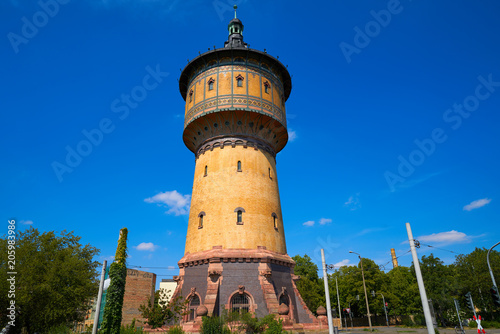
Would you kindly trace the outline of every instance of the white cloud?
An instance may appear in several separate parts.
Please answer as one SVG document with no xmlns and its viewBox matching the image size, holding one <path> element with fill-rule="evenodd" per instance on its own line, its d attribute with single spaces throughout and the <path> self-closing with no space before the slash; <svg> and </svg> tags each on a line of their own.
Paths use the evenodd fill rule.
<svg viewBox="0 0 500 334">
<path fill-rule="evenodd" d="M 468 211 L 482 207 L 490 203 L 491 201 L 491 199 L 485 198 L 477 200 L 476 200 L 467 205 L 466 204 L 463 208 L 463 210 Z"/>
<path fill-rule="evenodd" d="M 359 200 L 359 193 L 355 194 L 357 195 L 351 196 L 350 196 L 348 200 L 344 203 L 344 206 L 348 208 L 352 211 L 353 211 L 361 207 Z"/>
<path fill-rule="evenodd" d="M 320 226 L 321 225 L 324 225 L 332 222 L 332 219 L 326 218 L 321 218 L 319 221 Z"/>
<path fill-rule="evenodd" d="M 297 136 L 296 131 L 291 130 L 293 129 L 289 129 L 288 133 L 289 139 L 288 137 L 289 142 L 292 142 L 296 140 L 297 138 Z"/>
<path fill-rule="evenodd" d="M 341 261 L 335 264 L 334 263 L 335 268 L 341 267 L 344 266 L 354 266 L 355 264 L 350 263 L 350 260 L 349 259 L 345 259 Z"/>
<path fill-rule="evenodd" d="M 154 244 L 150 242 L 146 243 L 144 242 L 134 247 L 135 248 L 139 251 L 148 251 L 153 252 L 160 246 Z"/>
<path fill-rule="evenodd" d="M 167 191 L 162 193 L 159 193 L 152 197 L 143 200 L 148 203 L 156 203 L 160 205 L 168 208 L 167 214 L 174 214 L 177 216 L 181 215 L 185 215 L 189 213 L 189 209 L 191 196 L 189 195 L 183 195 L 175 190 L 171 191 Z"/>
<path fill-rule="evenodd" d="M 109 262 L 113 262 L 115 257 L 116 256 L 111 255 L 109 256 L 101 256 L 101 259 L 104 260 L 108 261 Z"/>
<path fill-rule="evenodd" d="M 314 226 L 315 222 L 313 221 L 308 221 L 302 224 L 305 226 L 309 226 L 308 227 Z"/>
<path fill-rule="evenodd" d="M 357 236 L 361 236 L 363 235 L 372 233 L 382 231 L 389 229 L 385 227 L 375 227 L 373 228 L 368 228 L 361 230 L 358 234 L 357 232 Z"/>
<path fill-rule="evenodd" d="M 455 230 L 445 232 L 435 233 L 428 235 L 421 236 L 415 239 L 421 242 L 425 242 L 444 243 L 448 244 L 457 243 L 466 243 L 470 242 L 471 237 L 462 232 L 455 231 Z"/>
<path fill-rule="evenodd" d="M 22 220 L 21 219 L 20 223 L 26 225 L 32 225 L 33 223 L 33 221 L 31 220 L 26 220 L 28 221 Z"/>
</svg>

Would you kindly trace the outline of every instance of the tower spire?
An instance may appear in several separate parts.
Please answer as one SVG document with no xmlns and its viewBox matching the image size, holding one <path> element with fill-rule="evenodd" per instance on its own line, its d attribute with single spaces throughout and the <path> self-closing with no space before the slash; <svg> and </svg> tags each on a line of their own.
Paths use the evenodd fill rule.
<svg viewBox="0 0 500 334">
<path fill-rule="evenodd" d="M 243 43 L 243 36 L 242 34 L 244 26 L 240 19 L 237 18 L 237 5 L 233 6 L 235 12 L 234 17 L 229 23 L 228 26 L 229 35 L 228 39 L 225 43 L 225 47 L 230 48 L 247 48 L 247 43 Z"/>
</svg>

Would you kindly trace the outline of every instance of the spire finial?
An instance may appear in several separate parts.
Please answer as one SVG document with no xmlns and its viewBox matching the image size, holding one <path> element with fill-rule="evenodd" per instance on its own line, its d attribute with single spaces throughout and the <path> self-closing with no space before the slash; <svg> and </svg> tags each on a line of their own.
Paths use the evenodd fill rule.
<svg viewBox="0 0 500 334">
<path fill-rule="evenodd" d="M 237 18 L 236 12 L 237 8 L 238 8 L 236 4 L 233 6 L 235 12 L 234 15 L 235 18 Z"/>
</svg>

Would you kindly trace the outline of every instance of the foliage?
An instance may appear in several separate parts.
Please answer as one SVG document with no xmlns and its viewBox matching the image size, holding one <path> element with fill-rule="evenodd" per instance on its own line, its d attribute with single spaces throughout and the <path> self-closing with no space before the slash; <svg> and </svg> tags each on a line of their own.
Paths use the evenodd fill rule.
<svg viewBox="0 0 500 334">
<path fill-rule="evenodd" d="M 388 309 L 388 314 L 393 315 L 407 315 L 420 313 L 422 308 L 416 277 L 412 272 L 409 267 L 398 266 L 387 273 L 387 285 L 383 289 L 386 300 L 390 302 Z"/>
<path fill-rule="evenodd" d="M 446 266 L 440 259 L 431 254 L 428 256 L 422 256 L 420 266 L 428 298 L 433 301 L 432 302 L 434 309 L 438 321 L 444 328 L 450 324 L 450 320 L 446 316 L 446 310 L 454 308 L 454 303 L 453 298 L 458 295 L 459 287 L 459 283 L 455 274 L 455 269 L 453 265 Z"/>
<path fill-rule="evenodd" d="M 227 334 L 231 333 L 226 323 L 226 319 L 222 317 L 208 317 L 204 316 L 202 320 L 201 330 L 201 334 Z"/>
<path fill-rule="evenodd" d="M 185 332 L 182 328 L 181 326 L 177 325 L 176 325 L 172 327 L 166 332 L 169 334 L 185 334 Z"/>
<path fill-rule="evenodd" d="M 49 329 L 46 333 L 47 334 L 71 334 L 72 332 L 68 326 L 63 324 L 60 325 L 56 326 L 55 326 Z"/>
<path fill-rule="evenodd" d="M 154 329 L 163 326 L 167 322 L 177 322 L 184 313 L 188 302 L 181 297 L 183 296 L 178 296 L 172 299 L 167 303 L 165 298 L 167 293 L 166 289 L 156 290 L 153 304 L 150 300 L 147 303 L 140 305 L 139 310 L 141 313 L 142 317 L 147 318 L 146 323 Z"/>
<path fill-rule="evenodd" d="M 482 310 L 496 310 L 489 293 L 492 284 L 487 263 L 487 254 L 488 250 L 485 248 L 475 248 L 474 251 L 466 255 L 461 254 L 457 256 L 454 265 L 456 269 L 456 275 L 461 283 L 460 292 L 460 298 L 466 293 L 470 291 L 475 306 Z M 490 254 L 490 262 L 492 266 L 492 270 L 496 278 L 500 277 L 500 252 L 493 250 Z M 494 318 L 493 314 L 489 312 L 483 313 L 483 317 Z M 472 318 L 472 311 L 467 309 L 468 315 Z"/>
<path fill-rule="evenodd" d="M 465 306 L 464 295 L 470 291 L 477 311 L 488 323 L 500 320 L 500 312 L 493 304 L 489 291 L 492 284 L 486 260 L 487 249 L 476 248 L 472 253 L 457 255 L 454 264 L 445 265 L 442 260 L 432 254 L 421 257 L 420 265 L 427 295 L 432 304 L 439 326 L 454 326 L 458 324 L 454 302 L 454 298 L 461 302 L 461 317 L 466 318 L 472 316 L 472 311 Z M 409 267 L 399 266 L 386 273 L 380 270 L 373 260 L 362 258 L 368 297 L 371 313 L 375 315 L 384 315 L 384 307 L 381 293 L 388 304 L 388 314 L 397 317 L 410 326 L 423 325 L 422 305 L 418 286 L 413 265 Z M 349 307 L 354 317 L 365 316 L 367 312 L 360 264 L 356 266 L 344 266 L 329 275 L 329 283 L 331 303 L 332 307 L 338 307 L 337 299 L 336 278 L 338 283 L 339 297 L 342 310 Z M 318 268 L 307 255 L 302 256 L 298 255 L 292 258 L 296 261 L 295 273 L 302 277 L 297 283 L 297 287 L 308 307 L 314 313 L 319 305 L 324 305 L 324 294 L 323 283 L 318 277 Z M 490 255 L 490 261 L 495 276 L 500 278 L 500 252 L 492 251 Z M 411 315 L 414 320 L 406 317 Z M 374 291 L 375 295 L 370 294 Z"/>
<path fill-rule="evenodd" d="M 329 281 L 331 305 L 337 305 L 337 292 L 335 286 L 335 278 L 337 278 L 339 289 L 340 304 L 342 308 L 346 308 L 350 306 L 354 316 L 359 316 L 366 313 L 366 306 L 361 267 L 359 263 L 358 266 L 346 266 L 342 267 L 336 272 L 329 276 Z M 387 293 L 383 288 L 387 286 L 387 278 L 375 263 L 371 259 L 362 258 L 367 292 L 370 306 L 370 310 L 372 314 L 383 314 L 382 297 L 378 294 L 372 297 L 371 291 L 382 292 L 386 297 Z"/>
<path fill-rule="evenodd" d="M 259 333 L 267 333 L 271 334 L 278 333 L 282 333 L 282 324 L 281 320 L 277 321 L 274 314 L 269 314 L 260 319 L 254 316 L 248 312 L 244 312 L 240 314 L 237 312 L 233 312 L 229 318 L 230 321 L 238 323 L 237 328 L 238 333 L 254 334 Z"/>
<path fill-rule="evenodd" d="M 500 328 L 500 322 L 496 321 L 492 321 L 482 320 L 481 322 L 481 326 L 484 328 Z M 473 320 L 471 321 L 470 321 L 468 326 L 471 328 L 477 328 L 477 322 Z"/>
<path fill-rule="evenodd" d="M 104 310 L 103 321 L 101 327 L 101 333 L 108 334 L 112 334 L 119 333 L 121 326 L 123 301 L 125 290 L 126 276 L 127 272 L 126 267 L 126 254 L 127 246 L 126 246 L 128 230 L 124 228 L 120 230 L 120 237 L 118 241 L 118 245 L 115 257 L 115 262 L 111 264 L 109 273 L 110 285 L 107 291 L 106 300 L 106 304 Z"/>
<path fill-rule="evenodd" d="M 136 328 L 136 319 L 134 318 L 131 323 L 125 326 L 121 326 L 120 333 L 121 334 L 140 334 L 144 333 L 144 332 L 141 326 L 141 328 Z"/>
<path fill-rule="evenodd" d="M 268 325 L 266 330 L 265 330 L 264 334 L 278 334 L 283 333 L 283 323 L 281 319 L 277 320 L 273 319 Z"/>
<path fill-rule="evenodd" d="M 301 295 L 302 298 L 311 312 L 315 313 L 318 307 L 326 304 L 325 302 L 324 285 L 318 276 L 318 266 L 312 262 L 311 258 L 307 255 L 302 256 L 297 255 L 292 258 L 296 263 L 294 270 L 295 274 L 300 276 L 301 279 L 297 281 L 296 286 Z"/>
<path fill-rule="evenodd" d="M 45 332 L 58 326 L 71 325 L 76 321 L 82 321 L 90 305 L 90 301 L 98 292 L 97 268 L 100 264 L 92 259 L 100 252 L 95 248 L 89 245 L 82 246 L 79 242 L 81 238 L 70 232 L 63 231 L 59 235 L 52 231 L 41 233 L 31 226 L 29 229 L 17 233 L 15 253 L 16 289 L 15 293 L 16 309 L 16 326 L 12 328 L 12 332 L 20 332 L 23 326 L 28 333 Z M 0 306 L 2 310 L 7 309 L 9 301 L 8 296 L 9 287 L 7 279 L 8 265 L 7 251 L 8 247 L 7 237 L 0 238 Z M 5 326 L 8 318 L 3 315 L 0 319 L 1 328 Z"/>
</svg>

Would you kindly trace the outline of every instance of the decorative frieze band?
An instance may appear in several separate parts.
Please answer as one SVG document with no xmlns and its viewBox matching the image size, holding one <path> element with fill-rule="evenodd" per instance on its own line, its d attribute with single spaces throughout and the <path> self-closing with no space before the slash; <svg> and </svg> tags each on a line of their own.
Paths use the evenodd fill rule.
<svg viewBox="0 0 500 334">
<path fill-rule="evenodd" d="M 196 153 L 196 159 L 202 154 L 208 151 L 212 151 L 216 148 L 223 148 L 226 146 L 230 146 L 233 148 L 237 146 L 242 146 L 245 148 L 252 147 L 256 150 L 260 150 L 268 152 L 271 156 L 276 157 L 276 152 L 269 145 L 262 141 L 258 140 L 254 138 L 242 137 L 223 137 L 208 141 L 201 146 Z"/>
</svg>

